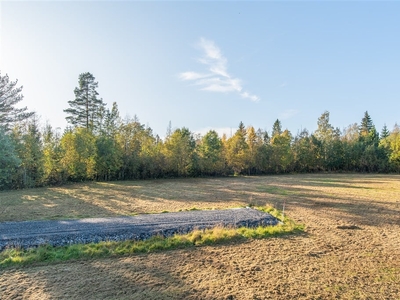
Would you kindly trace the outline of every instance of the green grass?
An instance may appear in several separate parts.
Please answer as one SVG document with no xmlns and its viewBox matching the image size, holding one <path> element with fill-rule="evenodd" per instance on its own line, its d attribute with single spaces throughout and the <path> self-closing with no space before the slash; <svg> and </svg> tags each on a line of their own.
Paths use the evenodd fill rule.
<svg viewBox="0 0 400 300">
<path fill-rule="evenodd" d="M 296 192 L 285 189 L 280 187 L 274 186 L 259 186 L 258 188 L 257 186 L 257 191 L 267 193 L 276 195 L 285 196 L 296 194 Z"/>
<path fill-rule="evenodd" d="M 59 247 L 55 247 L 47 245 L 29 249 L 6 249 L 0 253 L 0 267 L 6 267 L 16 265 L 28 265 L 33 263 L 44 262 L 49 263 L 81 259 L 112 257 L 126 255 L 130 255 L 140 253 L 148 253 L 157 251 L 177 249 L 207 245 L 219 244 L 223 243 L 248 239 L 261 239 L 276 236 L 302 232 L 304 229 L 304 225 L 300 225 L 286 217 L 284 223 L 276 226 L 271 226 L 252 228 L 240 227 L 242 228 L 227 228 L 217 227 L 212 229 L 200 230 L 196 230 L 184 235 L 175 235 L 167 238 L 159 236 L 155 236 L 147 240 L 141 241 L 131 241 L 111 242 L 107 241 L 98 243 L 82 244 L 76 244 L 68 246 Z M 270 213 L 281 220 L 282 216 L 279 211 L 271 207 L 257 207 L 257 209 Z"/>
</svg>

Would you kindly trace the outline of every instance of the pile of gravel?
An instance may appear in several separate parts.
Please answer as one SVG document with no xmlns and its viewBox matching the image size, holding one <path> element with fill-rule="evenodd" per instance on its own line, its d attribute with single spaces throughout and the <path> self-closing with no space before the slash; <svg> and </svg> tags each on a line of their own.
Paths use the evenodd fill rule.
<svg viewBox="0 0 400 300">
<path fill-rule="evenodd" d="M 173 213 L 151 214 L 128 217 L 102 218 L 90 218 L 74 220 L 44 221 L 4 222 L 0 224 L 0 250 L 13 247 L 28 248 L 48 244 L 54 246 L 61 246 L 80 243 L 88 243 L 104 241 L 145 240 L 157 234 L 166 237 L 176 234 L 184 234 L 196 229 L 205 229 L 217 226 L 232 227 L 251 227 L 276 225 L 280 222 L 272 215 L 250 208 L 240 208 L 236 209 L 191 211 Z"/>
</svg>

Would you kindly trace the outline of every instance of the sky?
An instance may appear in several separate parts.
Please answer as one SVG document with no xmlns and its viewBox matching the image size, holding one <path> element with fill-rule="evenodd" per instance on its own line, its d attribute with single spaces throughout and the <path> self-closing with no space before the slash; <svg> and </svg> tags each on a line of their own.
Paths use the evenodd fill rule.
<svg viewBox="0 0 400 300">
<path fill-rule="evenodd" d="M 330 124 L 343 129 L 353 123 L 360 123 L 365 111 L 369 113 L 379 133 L 385 123 L 390 130 L 400 119 L 400 2 L 325 1 L 321 2 L 284 1 L 201 1 L 146 1 L 0 1 L 0 72 L 23 87 L 24 100 L 20 103 L 39 114 L 43 123 L 48 122 L 55 128 L 64 129 L 67 124 L 63 110 L 69 108 L 68 101 L 74 99 L 74 90 L 78 85 L 79 73 L 90 72 L 97 78 L 99 95 L 109 107 L 116 101 L 122 117 L 138 117 L 141 123 L 151 127 L 155 133 L 164 137 L 170 121 L 173 128 L 188 127 L 192 132 L 205 134 L 210 128 L 229 135 L 236 131 L 240 122 L 271 132 L 273 123 L 277 119 L 295 135 L 304 128 L 312 132 L 316 130 L 318 119 L 324 111 L 330 111 Z"/>
</svg>

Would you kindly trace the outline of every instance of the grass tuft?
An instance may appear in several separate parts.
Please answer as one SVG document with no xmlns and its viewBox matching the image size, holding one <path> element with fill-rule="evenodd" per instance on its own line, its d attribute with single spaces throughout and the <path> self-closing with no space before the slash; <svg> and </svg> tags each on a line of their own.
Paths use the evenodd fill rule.
<svg viewBox="0 0 400 300">
<path fill-rule="evenodd" d="M 284 222 L 276 226 L 271 226 L 252 228 L 243 227 L 235 228 L 216 227 L 211 229 L 200 230 L 196 230 L 184 235 L 175 235 L 171 237 L 155 236 L 143 241 L 122 241 L 118 242 L 108 241 L 86 244 L 76 244 L 60 247 L 55 247 L 48 245 L 27 249 L 28 250 L 11 248 L 0 252 L 0 267 L 6 267 L 14 265 L 27 265 L 40 262 L 50 263 L 71 260 L 97 258 L 115 256 L 130 255 L 138 253 L 145 253 L 207 245 L 219 244 L 228 242 L 239 241 L 246 239 L 261 239 L 275 236 L 298 233 L 304 231 L 304 225 L 299 225 L 285 216 Z M 256 207 L 256 209 L 269 213 L 278 218 L 282 221 L 282 216 L 280 212 L 272 207 Z"/>
</svg>

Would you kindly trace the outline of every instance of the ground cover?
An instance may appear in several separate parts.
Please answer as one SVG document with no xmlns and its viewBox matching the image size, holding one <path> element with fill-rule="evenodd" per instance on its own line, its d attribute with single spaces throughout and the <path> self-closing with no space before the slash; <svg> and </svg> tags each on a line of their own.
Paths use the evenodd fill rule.
<svg viewBox="0 0 400 300">
<path fill-rule="evenodd" d="M 167 211 L 176 211 L 195 208 L 224 208 L 249 204 L 262 205 L 269 204 L 279 209 L 286 203 L 285 211 L 294 221 L 307 225 L 305 234 L 298 236 L 275 237 L 267 239 L 236 240 L 228 243 L 146 254 L 66 262 L 48 265 L 34 264 L 27 267 L 9 268 L 0 271 L 0 299 L 45 299 L 70 298 L 93 299 L 103 298 L 166 299 L 329 299 L 335 298 L 350 299 L 399 299 L 400 289 L 400 177 L 396 175 L 316 174 L 254 177 L 141 181 L 116 183 L 95 183 L 0 193 L 0 216 L 1 220 L 53 219 L 67 217 L 76 218 L 82 216 L 108 216 Z"/>
</svg>

